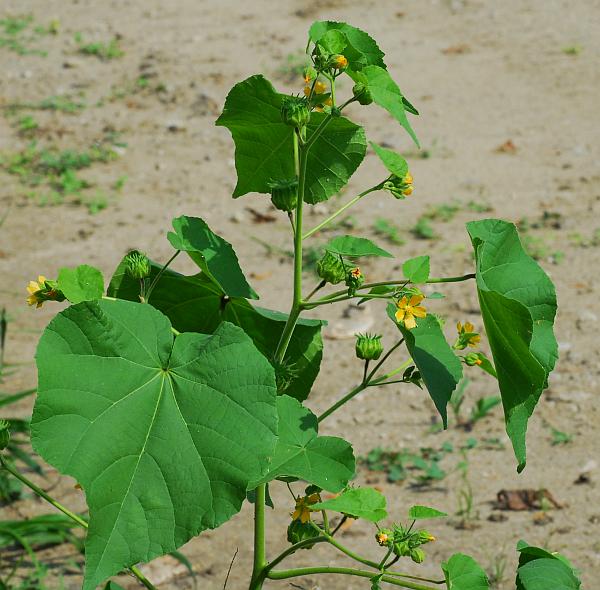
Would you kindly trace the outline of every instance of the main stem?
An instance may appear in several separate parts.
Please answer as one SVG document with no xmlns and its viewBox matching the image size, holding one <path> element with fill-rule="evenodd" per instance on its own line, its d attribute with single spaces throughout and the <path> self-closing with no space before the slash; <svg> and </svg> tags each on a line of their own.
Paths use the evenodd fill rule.
<svg viewBox="0 0 600 590">
<path fill-rule="evenodd" d="M 294 229 L 294 258 L 293 297 L 291 309 L 275 353 L 274 357 L 277 362 L 282 362 L 284 358 L 301 310 L 302 292 L 302 230 L 306 169 L 308 149 L 308 144 L 299 145 L 299 131 L 295 130 L 293 137 L 294 145 L 294 160 L 296 173 L 298 177 L 298 187 Z M 256 490 L 254 517 L 254 559 L 250 590 L 261 590 L 267 573 L 267 565 L 265 541 L 265 512 L 266 484 L 261 484 Z"/>
</svg>

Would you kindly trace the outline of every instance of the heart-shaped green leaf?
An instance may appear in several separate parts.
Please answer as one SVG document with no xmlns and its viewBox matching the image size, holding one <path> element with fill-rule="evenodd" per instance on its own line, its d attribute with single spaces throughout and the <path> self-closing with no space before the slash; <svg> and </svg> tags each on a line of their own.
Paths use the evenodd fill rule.
<svg viewBox="0 0 600 590">
<path fill-rule="evenodd" d="M 187 252 L 194 261 L 228 296 L 258 299 L 257 295 L 247 282 L 239 264 L 237 256 L 231 244 L 210 230 L 207 224 L 201 218 L 181 216 L 172 221 L 175 232 L 168 232 L 168 240 L 175 249 Z"/>
<path fill-rule="evenodd" d="M 403 273 L 407 280 L 414 284 L 424 283 L 428 280 L 430 272 L 430 257 L 426 255 L 424 256 L 419 256 L 408 260 L 402 265 Z"/>
<path fill-rule="evenodd" d="M 517 574 L 518 586 L 519 590 L 579 590 L 581 586 L 581 582 L 575 575 L 571 569 L 561 561 L 553 558 L 542 558 L 533 560 L 518 568 Z"/>
<path fill-rule="evenodd" d="M 351 488 L 344 491 L 336 497 L 315 504 L 310 507 L 314 510 L 330 510 L 346 514 L 354 518 L 361 518 L 374 522 L 387 518 L 388 514 L 386 510 L 386 500 L 385 496 L 373 488 Z"/>
<path fill-rule="evenodd" d="M 283 123 L 280 112 L 283 95 L 276 92 L 270 82 L 260 75 L 255 75 L 235 85 L 227 96 L 223 111 L 215 124 L 229 128 L 235 143 L 235 163 L 238 176 L 238 181 L 233 193 L 234 199 L 250 192 L 271 193 L 269 182 L 292 178 L 296 175 L 293 156 L 293 128 Z M 308 154 L 305 189 L 305 201 L 309 203 L 324 201 L 336 193 L 344 186 L 363 160 L 366 150 L 366 141 L 364 130 L 344 117 L 335 117 L 328 125 L 312 146 Z M 308 138 L 328 115 L 313 111 L 308 127 Z"/>
<path fill-rule="evenodd" d="M 334 238 L 324 246 L 324 249 L 334 254 L 350 257 L 355 257 L 374 256 L 391 258 L 393 255 L 378 246 L 373 242 L 366 238 L 356 237 L 348 235 L 342 235 Z"/>
<path fill-rule="evenodd" d="M 389 304 L 387 308 L 388 315 L 398 326 L 404 338 L 408 350 L 442 419 L 445 429 L 447 425 L 447 406 L 452 394 L 462 377 L 462 364 L 448 343 L 437 319 L 429 314 L 424 318 L 419 319 L 416 328 L 408 329 L 401 324 L 397 323 L 394 315 L 396 308 L 393 304 Z"/>
<path fill-rule="evenodd" d="M 71 303 L 79 303 L 83 301 L 98 299 L 102 297 L 104 290 L 104 280 L 101 271 L 94 267 L 87 265 L 81 265 L 75 268 L 61 268 L 57 280 L 57 287 Z"/>
<path fill-rule="evenodd" d="M 246 299 L 226 296 L 222 290 L 205 276 L 186 276 L 167 270 L 160 278 L 148 301 L 167 316 L 177 331 L 211 333 L 225 320 L 239 326 L 251 337 L 255 345 L 266 358 L 271 361 L 287 319 L 287 314 L 252 306 Z M 279 383 L 279 390 L 301 401 L 307 398 L 320 368 L 323 349 L 321 329 L 325 322 L 319 320 L 302 318 L 297 324 L 288 347 L 281 372 Z M 139 283 L 129 276 L 122 261 L 113 275 L 108 290 L 110 296 L 139 302 Z M 151 263 L 151 282 L 161 266 Z M 286 387 L 282 387 L 282 379 L 286 379 Z M 203 311 L 198 314 L 199 306 Z"/>
<path fill-rule="evenodd" d="M 277 425 L 276 392 L 273 369 L 241 329 L 225 322 L 212 336 L 187 333 L 174 336 L 168 318 L 148 304 L 102 300 L 77 304 L 56 315 L 43 334 L 36 353 L 39 376 L 38 394 L 31 426 L 33 447 L 45 460 L 63 473 L 75 477 L 85 490 L 90 514 L 90 524 L 86 540 L 86 568 L 84 590 L 89 590 L 127 566 L 173 551 L 204 529 L 217 527 L 239 511 L 249 483 L 263 475 L 275 446 Z"/>
<path fill-rule="evenodd" d="M 279 437 L 272 462 L 266 475 L 252 484 L 251 487 L 279 478 L 288 478 L 301 479 L 330 492 L 337 492 L 344 488 L 355 474 L 355 460 L 350 443 L 338 437 L 318 436 L 318 424 L 316 416 L 296 400 L 286 395 L 277 397 L 277 406 L 279 418 Z"/>
<path fill-rule="evenodd" d="M 453 555 L 448 561 L 442 564 L 442 569 L 445 575 L 448 590 L 490 590 L 489 582 L 485 572 L 474 559 L 469 556 L 459 553 Z"/>
<path fill-rule="evenodd" d="M 512 442 L 515 454 L 519 463 L 518 470 L 523 470 L 526 462 L 526 433 L 528 420 L 548 382 L 548 376 L 554 367 L 557 357 L 557 343 L 552 330 L 557 307 L 555 289 L 550 279 L 541 268 L 523 249 L 515 225 L 504 221 L 489 219 L 466 224 L 475 250 L 477 287 L 481 311 L 497 374 L 503 402 L 507 432 Z"/>
</svg>

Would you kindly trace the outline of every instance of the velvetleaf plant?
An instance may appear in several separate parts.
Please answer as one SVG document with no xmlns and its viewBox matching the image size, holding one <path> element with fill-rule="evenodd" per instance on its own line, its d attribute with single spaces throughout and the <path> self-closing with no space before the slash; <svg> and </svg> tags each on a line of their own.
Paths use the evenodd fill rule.
<svg viewBox="0 0 600 590">
<path fill-rule="evenodd" d="M 178 216 L 166 238 L 175 250 L 167 263 L 159 264 L 137 250 L 124 256 L 106 287 L 100 271 L 87 265 L 62 269 L 55 281 L 41 276 L 28 286 L 30 305 L 67 300 L 71 305 L 56 315 L 42 335 L 37 352 L 39 387 L 31 425 L 33 447 L 47 462 L 78 481 L 86 495 L 90 521 L 68 510 L 3 460 L 4 467 L 86 529 L 84 590 L 91 590 L 123 570 L 135 575 L 146 588 L 155 588 L 136 566 L 176 549 L 204 530 L 217 528 L 239 511 L 246 499 L 254 504 L 254 568 L 248 574 L 250 590 L 259 590 L 265 582 L 323 573 L 356 576 L 375 589 L 386 584 L 412 589 L 484 590 L 490 587 L 485 572 L 472 558 L 458 552 L 443 563 L 439 580 L 412 575 L 397 569 L 406 558 L 421 564 L 434 537 L 416 523 L 446 515 L 430 507 L 412 506 L 403 522 L 389 523 L 385 497 L 375 489 L 351 485 L 356 468 L 352 445 L 341 437 L 319 435 L 319 424 L 362 391 L 399 383 L 425 387 L 446 426 L 446 407 L 465 370 L 484 370 L 498 385 L 519 472 L 526 466 L 526 427 L 558 357 L 553 328 L 556 306 L 555 288 L 546 274 L 522 247 L 514 224 L 491 218 L 466 224 L 475 255 L 471 275 L 431 278 L 429 255 L 404 261 L 402 276 L 369 283 L 357 262 L 367 256 L 393 257 L 367 238 L 345 235 L 331 239 L 316 266 L 319 282 L 306 288 L 303 282 L 303 246 L 344 211 L 373 192 L 382 191 L 401 202 L 413 193 L 413 180 L 404 157 L 371 141 L 370 145 L 382 164 L 382 181 L 358 194 L 313 228 L 304 228 L 304 208 L 328 200 L 342 189 L 361 164 L 369 146 L 363 127 L 344 116 L 348 104 L 375 105 L 384 108 L 419 145 L 408 116 L 419 114 L 391 77 L 377 43 L 366 32 L 342 22 L 315 22 L 309 32 L 303 94 L 283 95 L 262 75 L 253 75 L 231 88 L 216 124 L 228 128 L 235 144 L 236 198 L 251 193 L 269 194 L 275 207 L 289 217 L 294 251 L 292 300 L 287 311 L 266 310 L 254 303 L 259 297 L 245 278 L 233 247 L 198 217 Z M 324 321 L 302 317 L 304 312 L 347 301 L 386 300 L 389 319 L 397 326 L 398 341 L 385 351 L 379 334 L 357 334 L 354 351 L 364 365 L 364 379 L 318 417 L 305 405 L 322 362 Z M 472 323 L 459 323 L 455 344 L 449 344 L 422 286 L 434 283 L 446 286 L 470 280 L 477 292 L 491 357 L 476 349 L 482 338 Z M 540 588 L 540 581 L 561 575 L 567 589 L 580 587 L 575 570 L 564 558 L 520 542 L 517 587 L 521 590 Z M 291 545 L 277 556 L 266 556 L 265 506 L 269 500 L 268 486 L 287 485 L 292 495 L 287 537 Z M 382 555 L 375 561 L 346 548 L 336 536 L 344 521 L 361 518 L 374 524 L 373 548 L 379 547 Z M 291 554 L 325 544 L 334 547 L 359 567 L 279 567 Z M 198 267 L 199 273 L 186 277 L 168 267 L 184 251 Z M 340 75 L 352 78 L 352 95 L 339 99 L 335 87 Z"/>
</svg>

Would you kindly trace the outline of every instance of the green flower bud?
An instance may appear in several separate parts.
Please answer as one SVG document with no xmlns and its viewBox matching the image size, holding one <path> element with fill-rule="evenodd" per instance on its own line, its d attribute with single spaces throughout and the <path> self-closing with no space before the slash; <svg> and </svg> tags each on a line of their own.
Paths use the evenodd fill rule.
<svg viewBox="0 0 600 590">
<path fill-rule="evenodd" d="M 359 104 L 364 105 L 370 105 L 373 101 L 372 95 L 365 84 L 359 82 L 352 87 L 353 94 Z"/>
<path fill-rule="evenodd" d="M 410 555 L 412 550 L 409 545 L 408 541 L 399 541 L 394 544 L 393 551 L 397 556 L 401 557 L 405 556 Z"/>
<path fill-rule="evenodd" d="M 481 365 L 482 364 L 482 360 L 480 357 L 479 353 L 472 352 L 472 353 L 467 354 L 464 358 L 465 363 L 469 366 Z"/>
<path fill-rule="evenodd" d="M 317 262 L 316 267 L 318 276 L 327 282 L 333 285 L 337 284 L 344 280 L 347 272 L 346 267 L 342 259 L 337 255 L 333 254 L 330 252 L 326 252 L 324 256 Z"/>
<path fill-rule="evenodd" d="M 435 541 L 436 540 L 434 536 L 426 530 L 419 530 L 417 536 L 419 544 L 424 544 Z"/>
<path fill-rule="evenodd" d="M 291 544 L 295 544 L 299 542 L 319 536 L 318 531 L 312 526 L 310 522 L 303 523 L 299 520 L 293 520 L 289 525 L 287 531 L 287 539 Z M 306 549 L 311 549 L 315 544 L 309 544 L 302 547 Z"/>
<path fill-rule="evenodd" d="M 305 98 L 294 96 L 285 96 L 282 102 L 281 109 L 282 120 L 283 120 L 285 124 L 298 128 L 306 126 L 310 119 L 310 112 Z"/>
<path fill-rule="evenodd" d="M 379 529 L 375 536 L 377 543 L 381 546 L 390 546 L 393 541 L 393 532 L 389 529 Z"/>
<path fill-rule="evenodd" d="M 287 212 L 294 210 L 297 204 L 297 192 L 298 182 L 297 178 L 279 180 L 270 182 L 268 185 L 271 190 L 271 200 L 274 206 L 279 210 Z"/>
<path fill-rule="evenodd" d="M 345 279 L 345 283 L 348 288 L 348 295 L 353 296 L 358 288 L 364 283 L 365 279 L 359 267 L 352 267 L 347 273 Z"/>
<path fill-rule="evenodd" d="M 415 548 L 410 551 L 410 556 L 413 562 L 420 564 L 425 560 L 425 554 L 423 550 L 419 548 Z"/>
<path fill-rule="evenodd" d="M 151 271 L 150 261 L 146 255 L 137 251 L 132 251 L 125 257 L 126 269 L 128 274 L 135 279 L 143 279 L 149 276 Z"/>
<path fill-rule="evenodd" d="M 10 440 L 10 436 L 9 423 L 5 420 L 0 420 L 0 451 L 5 449 L 8 445 Z"/>
<path fill-rule="evenodd" d="M 381 335 L 361 334 L 357 334 L 355 348 L 357 358 L 365 360 L 378 360 L 383 351 L 383 346 L 381 342 Z"/>
</svg>

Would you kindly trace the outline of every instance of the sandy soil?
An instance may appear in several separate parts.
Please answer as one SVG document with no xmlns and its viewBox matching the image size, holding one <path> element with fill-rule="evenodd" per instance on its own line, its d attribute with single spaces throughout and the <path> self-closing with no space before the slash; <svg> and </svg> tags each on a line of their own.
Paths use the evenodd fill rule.
<svg viewBox="0 0 600 590">
<path fill-rule="evenodd" d="M 481 443 L 468 454 L 474 501 L 474 527 L 463 529 L 441 522 L 430 527 L 438 538 L 425 565 L 408 569 L 438 576 L 437 564 L 457 550 L 474 555 L 490 572 L 507 562 L 498 589 L 514 588 L 515 543 L 521 538 L 565 552 L 581 569 L 585 587 L 592 589 L 600 572 L 599 395 L 598 291 L 594 279 L 599 250 L 590 237 L 600 227 L 599 120 L 598 114 L 600 2 L 551 0 L 487 2 L 481 0 L 413 1 L 325 0 L 321 2 L 214 2 L 186 0 L 131 2 L 76 0 L 3 0 L 0 17 L 31 13 L 38 24 L 60 21 L 59 33 L 35 41 L 49 54 L 21 56 L 0 47 L 0 103 L 37 102 L 50 96 L 80 93 L 87 107 L 74 114 L 49 111 L 31 112 L 41 124 L 36 136 L 40 144 L 82 149 L 110 134 L 124 142 L 117 160 L 85 170 L 81 175 L 113 194 L 107 208 L 95 215 L 78 205 L 37 206 L 13 177 L 0 170 L 0 213 L 9 212 L 0 234 L 0 303 L 10 314 L 6 361 L 30 362 L 41 331 L 58 308 L 48 306 L 37 312 L 24 306 L 24 284 L 41 273 L 52 278 L 59 267 L 86 262 L 100 267 L 108 277 L 125 251 L 137 246 L 161 261 L 171 249 L 164 238 L 172 217 L 183 213 L 202 217 L 233 244 L 264 305 L 281 309 L 291 268 L 288 258 L 268 252 L 255 238 L 282 248 L 289 247 L 286 220 L 259 224 L 247 207 L 266 213 L 270 206 L 265 196 L 229 199 L 235 182 L 233 144 L 226 129 L 213 126 L 230 86 L 253 73 L 262 72 L 283 90 L 300 91 L 302 82 L 284 73 L 288 56 L 303 48 L 307 27 L 315 19 L 345 20 L 372 32 L 387 55 L 388 66 L 406 94 L 422 111 L 413 122 L 428 157 L 417 154 L 406 135 L 375 107 L 349 112 L 364 123 L 369 138 L 406 153 L 417 185 L 413 197 L 400 203 L 383 194 L 372 195 L 352 213 L 368 234 L 376 218 L 385 217 L 406 230 L 430 207 L 458 201 L 462 206 L 450 222 L 432 221 L 438 241 L 408 240 L 406 246 L 387 245 L 399 259 L 431 252 L 435 276 L 467 273 L 472 265 L 464 221 L 489 215 L 516 221 L 524 217 L 540 226 L 529 231 L 540 248 L 541 262 L 557 284 L 560 306 L 557 329 L 562 357 L 529 429 L 529 467 L 518 477 L 498 407 L 469 433 L 452 426 L 447 433 L 430 433 L 434 410 L 425 393 L 415 389 L 373 391 L 356 399 L 327 422 L 322 431 L 349 437 L 359 456 L 378 446 L 415 449 L 451 441 L 457 450 L 471 436 Z M 239 549 L 227 587 L 244 589 L 251 565 L 251 513 L 247 507 L 224 527 L 195 539 L 182 549 L 198 573 L 198 588 L 222 589 L 229 562 Z M 391 515 L 402 515 L 411 503 L 431 504 L 454 515 L 462 483 L 456 466 L 462 458 L 456 449 L 441 464 L 450 474 L 434 486 L 418 491 L 361 469 L 357 481 L 378 482 L 389 499 Z M 353 361 L 352 340 L 326 340 L 325 368 L 308 403 L 316 411 L 323 410 L 345 391 L 340 382 L 359 380 L 361 368 Z M 499 489 L 547 488 L 565 508 L 550 511 L 546 524 L 533 512 L 505 512 L 505 521 L 489 521 Z M 477 321 L 474 291 L 466 285 L 449 286 L 434 309 L 448 317 L 448 335 L 457 319 Z M 272 490 L 277 509 L 268 516 L 274 532 L 267 543 L 270 555 L 283 548 L 291 501 L 283 485 Z M 87 39 L 105 41 L 118 34 L 125 56 L 105 62 L 76 53 L 75 32 Z M 150 566 L 150 575 L 166 589 L 193 586 L 181 567 L 166 559 Z M 14 129 L 15 115 L 0 118 L 0 152 L 15 153 L 29 142 Z M 378 180 L 382 170 L 371 153 L 344 193 L 347 197 Z M 345 543 L 375 556 L 372 530 L 358 522 L 343 534 Z M 315 576 L 297 581 L 301 588 L 367 588 L 367 582 Z M 13 392 L 36 384 L 31 362 L 4 380 L 1 390 Z M 392 342 L 382 308 L 374 304 L 351 325 L 371 323 Z M 332 553 L 301 552 L 289 564 L 343 564 L 347 561 Z M 465 405 L 494 392 L 491 381 L 474 374 Z M 30 500 L 0 510 L 3 517 L 44 512 L 46 507 Z M 64 501 L 82 510 L 84 501 L 69 481 L 61 481 Z M 391 276 L 391 267 L 378 263 L 364 267 L 372 280 Z M 552 446 L 550 427 L 575 435 L 569 444 Z M 487 450 L 481 440 L 499 436 L 506 448 Z M 478 213 L 467 209 L 468 201 L 490 204 L 492 212 Z M 318 222 L 334 204 L 318 207 L 307 223 Z M 347 329 L 339 315 L 327 310 L 334 329 Z M 66 588 L 78 588 L 79 577 L 67 574 L 62 582 Z M 120 193 L 107 188 L 123 175 L 128 179 Z M 29 404 L 9 408 L 13 415 L 27 416 Z M 133 90 L 140 74 L 150 81 L 148 88 Z M 574 483 L 587 470 L 590 483 Z M 177 270 L 193 270 L 190 264 L 178 261 Z M 59 476 L 50 470 L 49 481 L 56 485 Z M 49 579 L 49 587 L 59 587 L 58 577 Z"/>
</svg>

